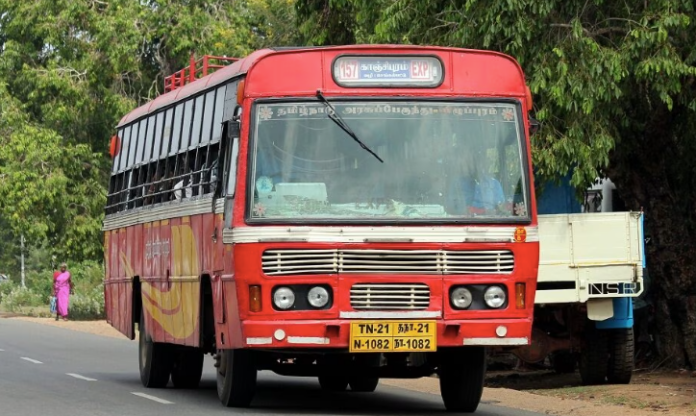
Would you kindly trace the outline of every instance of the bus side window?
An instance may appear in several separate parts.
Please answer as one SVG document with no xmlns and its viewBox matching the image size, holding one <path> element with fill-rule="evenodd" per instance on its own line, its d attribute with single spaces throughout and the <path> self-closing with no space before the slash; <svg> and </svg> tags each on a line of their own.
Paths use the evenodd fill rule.
<svg viewBox="0 0 696 416">
<path fill-rule="evenodd" d="M 123 173 L 123 180 L 121 190 L 119 210 L 120 211 L 126 210 L 128 205 L 130 186 L 131 188 L 131 182 L 132 170 L 129 170 Z"/>
<path fill-rule="evenodd" d="M 206 164 L 207 168 L 204 172 L 205 177 L 204 184 L 204 194 L 209 194 L 214 192 L 216 187 L 216 183 L 218 179 L 219 153 L 219 143 L 215 143 L 210 145 L 207 156 Z"/>
<path fill-rule="evenodd" d="M 123 173 L 121 173 L 116 175 L 116 181 L 114 189 L 113 202 L 113 213 L 121 211 L 121 206 L 120 202 L 123 189 Z"/>
<path fill-rule="evenodd" d="M 139 186 L 138 188 L 139 181 L 138 181 L 142 167 L 137 167 L 133 169 L 132 180 L 128 190 L 128 204 L 127 209 L 131 209 L 135 208 L 138 197 L 137 193 L 138 193 Z"/>
<path fill-rule="evenodd" d="M 150 163 L 149 162 L 148 167 L 147 180 L 145 181 L 144 186 L 147 195 L 145 199 L 144 205 L 151 205 L 159 202 L 159 192 L 158 190 L 161 182 L 162 174 L 162 169 L 158 165 L 161 163 L 158 161 L 154 161 Z"/>
<path fill-rule="evenodd" d="M 187 160 L 187 152 L 179 154 L 177 157 L 176 170 L 176 175 L 174 178 L 173 195 L 175 200 L 180 200 L 184 198 L 188 198 L 192 196 L 191 191 L 190 169 Z"/>
<path fill-rule="evenodd" d="M 193 175 L 193 184 L 195 185 L 193 189 L 193 195 L 196 196 L 202 195 L 202 188 L 204 175 L 203 174 L 204 167 L 208 146 L 206 145 L 204 146 L 200 146 L 191 152 L 196 153 L 193 155 L 194 161 L 192 169 Z"/>
</svg>

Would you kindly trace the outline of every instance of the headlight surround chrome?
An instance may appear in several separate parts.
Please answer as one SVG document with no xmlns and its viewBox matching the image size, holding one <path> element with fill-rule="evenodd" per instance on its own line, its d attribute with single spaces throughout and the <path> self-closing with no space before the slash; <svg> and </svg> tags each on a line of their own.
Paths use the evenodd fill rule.
<svg viewBox="0 0 696 416">
<path fill-rule="evenodd" d="M 291 288 L 285 287 L 279 287 L 274 291 L 273 298 L 274 306 L 281 310 L 287 310 L 293 307 L 295 303 L 295 294 Z"/>
<path fill-rule="evenodd" d="M 507 296 L 505 290 L 500 286 L 494 285 L 487 288 L 484 293 L 484 300 L 487 306 L 494 309 L 498 309 L 502 307 L 506 304 Z"/>
<path fill-rule="evenodd" d="M 473 294 L 468 288 L 464 287 L 458 287 L 451 291 L 450 298 L 451 304 L 454 308 L 459 309 L 466 309 L 470 307 L 473 302 Z"/>
<path fill-rule="evenodd" d="M 330 295 L 327 289 L 323 287 L 319 286 L 315 286 L 309 290 L 307 296 L 307 300 L 310 305 L 315 308 L 319 309 L 325 307 L 329 303 L 330 299 Z"/>
</svg>

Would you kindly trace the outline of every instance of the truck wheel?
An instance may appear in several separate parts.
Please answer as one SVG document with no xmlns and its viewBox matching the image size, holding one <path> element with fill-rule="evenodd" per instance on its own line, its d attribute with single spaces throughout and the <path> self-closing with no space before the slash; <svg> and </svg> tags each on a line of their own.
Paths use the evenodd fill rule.
<svg viewBox="0 0 696 416">
<path fill-rule="evenodd" d="M 153 342 L 152 337 L 145 331 L 144 318 L 145 312 L 142 310 L 139 325 L 139 366 L 141 382 L 146 388 L 164 388 L 168 384 L 172 367 L 172 362 L 171 345 L 163 343 L 159 343 Z"/>
<path fill-rule="evenodd" d="M 608 382 L 614 384 L 629 384 L 631 380 L 632 374 L 635 366 L 634 347 L 634 332 L 633 328 L 625 328 L 621 329 L 615 329 L 610 331 L 610 341 L 609 339 L 610 354 L 608 370 Z"/>
<path fill-rule="evenodd" d="M 589 322 L 585 334 L 585 346 L 580 354 L 579 367 L 582 383 L 585 385 L 595 385 L 604 383 L 608 373 L 609 358 L 608 343 L 608 331 L 604 330 L 599 330 L 594 327 L 594 322 Z"/>
<path fill-rule="evenodd" d="M 204 357 L 202 350 L 198 349 L 185 349 L 176 353 L 171 374 L 171 379 L 175 388 L 192 389 L 198 388 L 202 376 Z"/>
<path fill-rule="evenodd" d="M 576 362 L 576 356 L 572 352 L 565 350 L 552 353 L 550 359 L 555 372 L 559 374 L 569 374 L 575 372 Z"/>
<path fill-rule="evenodd" d="M 248 407 L 251 403 L 256 391 L 257 371 L 255 355 L 253 351 L 241 349 L 235 350 L 222 350 L 218 352 L 219 361 L 217 375 L 217 387 L 218 395 L 223 405 L 227 407 Z"/>
<path fill-rule="evenodd" d="M 476 411 L 481 399 L 486 368 L 486 356 L 484 347 L 463 347 L 442 349 L 438 351 L 439 359 L 438 371 L 441 395 L 447 411 L 472 413 Z"/>
<path fill-rule="evenodd" d="M 345 391 L 348 385 L 348 378 L 343 376 L 337 375 L 320 375 L 318 378 L 319 383 L 322 390 L 336 392 L 340 392 Z"/>
<path fill-rule="evenodd" d="M 356 392 L 374 392 L 379 382 L 379 377 L 351 377 L 349 380 L 351 391 Z"/>
</svg>

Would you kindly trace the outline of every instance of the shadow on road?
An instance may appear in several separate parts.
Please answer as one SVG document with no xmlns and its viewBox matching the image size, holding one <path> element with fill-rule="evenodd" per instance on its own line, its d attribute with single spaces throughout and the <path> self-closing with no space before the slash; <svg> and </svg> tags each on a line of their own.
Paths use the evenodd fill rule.
<svg viewBox="0 0 696 416">
<path fill-rule="evenodd" d="M 497 388 L 507 388 L 517 390 L 531 390 L 554 389 L 579 386 L 582 385 L 580 376 L 577 372 L 569 374 L 558 374 L 553 371 L 545 370 L 521 372 L 501 372 L 489 373 L 486 379 L 486 387 Z"/>
</svg>

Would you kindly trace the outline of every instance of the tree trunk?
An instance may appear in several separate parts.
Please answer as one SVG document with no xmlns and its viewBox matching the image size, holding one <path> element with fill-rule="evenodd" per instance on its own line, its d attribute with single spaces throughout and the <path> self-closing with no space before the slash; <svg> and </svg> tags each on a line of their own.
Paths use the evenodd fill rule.
<svg viewBox="0 0 696 416">
<path fill-rule="evenodd" d="M 696 252 L 693 238 L 696 213 L 690 208 L 694 206 L 694 195 L 690 188 L 694 170 L 688 166 L 687 150 L 680 145 L 677 132 L 672 131 L 674 120 L 680 114 L 676 111 L 669 112 L 663 109 L 654 112 L 647 122 L 644 131 L 623 135 L 611 157 L 611 168 L 606 172 L 616 185 L 618 191 L 630 210 L 644 210 L 646 232 L 651 235 L 651 244 L 647 246 L 646 263 L 651 279 L 649 298 L 654 306 L 654 333 L 660 364 L 672 367 L 696 366 Z"/>
</svg>

